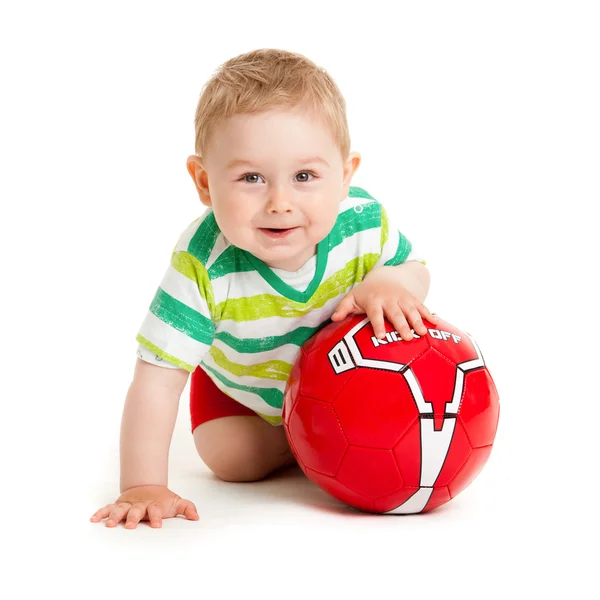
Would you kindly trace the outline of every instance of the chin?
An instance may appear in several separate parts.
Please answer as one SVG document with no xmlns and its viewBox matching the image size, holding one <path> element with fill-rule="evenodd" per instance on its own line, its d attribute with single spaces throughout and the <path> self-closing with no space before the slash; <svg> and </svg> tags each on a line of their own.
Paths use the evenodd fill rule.
<svg viewBox="0 0 600 600">
<path fill-rule="evenodd" d="M 273 252 L 268 255 L 264 255 L 254 254 L 260 259 L 267 264 L 274 261 L 280 262 L 285 261 L 291 261 L 293 262 L 296 256 L 295 254 L 283 253 L 279 253 Z"/>
</svg>

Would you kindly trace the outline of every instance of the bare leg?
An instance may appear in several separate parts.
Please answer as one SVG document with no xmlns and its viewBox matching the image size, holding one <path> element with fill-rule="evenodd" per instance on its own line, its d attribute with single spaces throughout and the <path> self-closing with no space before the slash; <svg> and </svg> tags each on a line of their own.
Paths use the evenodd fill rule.
<svg viewBox="0 0 600 600">
<path fill-rule="evenodd" d="M 200 425 L 193 432 L 194 441 L 200 457 L 216 476 L 223 480 L 232 482 L 255 481 L 263 479 L 277 470 L 297 464 L 288 443 L 283 426 L 273 426 L 257 416 L 230 416 L 211 420 Z"/>
</svg>

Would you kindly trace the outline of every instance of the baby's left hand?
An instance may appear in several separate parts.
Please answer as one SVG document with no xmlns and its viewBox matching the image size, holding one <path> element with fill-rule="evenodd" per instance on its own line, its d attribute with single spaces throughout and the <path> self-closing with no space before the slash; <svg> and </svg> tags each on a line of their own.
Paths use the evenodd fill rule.
<svg viewBox="0 0 600 600">
<path fill-rule="evenodd" d="M 377 338 L 381 339 L 385 337 L 384 317 L 390 321 L 403 339 L 409 341 L 414 337 L 408 323 L 410 323 L 418 335 L 425 335 L 428 331 L 422 320 L 423 317 L 434 324 L 437 320 L 437 316 L 431 313 L 428 308 L 393 276 L 389 272 L 382 269 L 379 273 L 373 272 L 351 291 L 341 300 L 332 316 L 332 321 L 340 321 L 350 314 L 361 314 L 366 313 L 370 320 L 374 331 Z"/>
</svg>

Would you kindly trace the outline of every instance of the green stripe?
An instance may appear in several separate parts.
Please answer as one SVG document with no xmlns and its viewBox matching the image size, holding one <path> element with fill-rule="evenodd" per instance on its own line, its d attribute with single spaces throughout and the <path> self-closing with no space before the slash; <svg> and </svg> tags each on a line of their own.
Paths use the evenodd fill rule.
<svg viewBox="0 0 600 600">
<path fill-rule="evenodd" d="M 381 204 L 374 202 L 362 206 L 363 210 L 359 213 L 355 212 L 354 208 L 349 209 L 340 214 L 332 230 L 329 235 L 329 249 L 330 251 L 345 240 L 359 232 L 379 227 L 381 223 Z"/>
<path fill-rule="evenodd" d="M 412 246 L 411 242 L 399 231 L 399 240 L 395 255 L 390 259 L 383 264 L 386 266 L 395 266 L 403 263 L 411 252 Z"/>
<path fill-rule="evenodd" d="M 358 198 L 365 198 L 375 200 L 366 190 L 357 186 L 350 186 L 348 194 L 349 197 Z"/>
<path fill-rule="evenodd" d="M 236 383 L 228 379 L 214 369 L 202 362 L 202 367 L 214 374 L 220 381 L 230 388 L 244 391 L 255 394 L 263 400 L 270 406 L 276 408 L 282 408 L 283 402 L 283 392 L 275 388 L 260 388 L 251 386 L 247 386 Z"/>
<path fill-rule="evenodd" d="M 291 372 L 292 365 L 284 361 L 278 360 L 271 360 L 249 365 L 245 365 L 231 361 L 226 356 L 222 350 L 214 346 L 212 346 L 209 352 L 215 362 L 221 369 L 225 370 L 238 377 L 247 376 L 274 380 L 287 381 Z"/>
<path fill-rule="evenodd" d="M 191 338 L 199 342 L 210 345 L 214 338 L 214 325 L 212 321 L 201 314 L 168 294 L 159 287 L 149 309 L 154 315 L 162 321 Z"/>
<path fill-rule="evenodd" d="M 250 263 L 242 251 L 238 248 L 234 246 L 229 246 L 217 259 L 208 270 L 209 277 L 213 280 L 226 275 L 230 273 L 250 271 L 255 270 L 254 266 Z"/>
<path fill-rule="evenodd" d="M 215 304 L 212 286 L 208 273 L 204 265 L 193 255 L 185 251 L 172 253 L 171 264 L 173 268 L 196 284 L 199 292 L 202 297 L 207 303 L 211 315 L 215 315 Z"/>
<path fill-rule="evenodd" d="M 180 360 L 178 358 L 163 351 L 140 334 L 136 335 L 136 340 L 141 344 L 160 357 L 176 365 L 181 368 L 191 372 L 195 371 L 195 367 L 190 364 Z"/>
<path fill-rule="evenodd" d="M 276 316 L 296 318 L 301 317 L 311 311 L 323 306 L 330 300 L 347 291 L 353 284 L 361 282 L 366 274 L 373 268 L 380 255 L 376 253 L 362 255 L 350 260 L 345 267 L 339 270 L 328 278 L 318 289 L 307 303 L 301 303 L 282 297 L 269 294 L 262 294 L 248 297 L 232 298 L 217 305 L 216 309 L 218 313 L 222 315 L 222 320 L 229 319 L 239 322 L 256 320 Z"/>
<path fill-rule="evenodd" d="M 206 263 L 213 249 L 220 231 L 212 210 L 200 225 L 188 245 L 187 251 L 199 260 L 202 264 Z"/>
<path fill-rule="evenodd" d="M 327 319 L 319 325 L 315 327 L 307 327 L 301 326 L 285 334 L 278 336 L 270 336 L 262 338 L 239 338 L 227 332 L 220 332 L 216 334 L 215 338 L 240 353 L 255 353 L 273 350 L 287 344 L 293 344 L 300 347 L 319 330 L 331 320 Z"/>
</svg>

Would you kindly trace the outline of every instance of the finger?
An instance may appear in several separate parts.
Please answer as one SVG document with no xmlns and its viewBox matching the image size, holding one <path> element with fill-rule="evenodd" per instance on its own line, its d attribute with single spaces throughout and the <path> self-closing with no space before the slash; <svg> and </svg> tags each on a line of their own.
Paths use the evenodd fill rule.
<svg viewBox="0 0 600 600">
<path fill-rule="evenodd" d="M 378 305 L 375 309 L 375 307 L 370 308 L 367 312 L 370 321 L 375 335 L 379 339 L 384 339 L 386 331 L 385 328 L 384 315 L 382 307 Z"/>
<path fill-rule="evenodd" d="M 413 307 L 406 312 L 408 312 L 407 317 L 415 332 L 420 335 L 426 335 L 428 331 L 422 320 L 421 315 L 417 307 Z"/>
<path fill-rule="evenodd" d="M 187 500 L 181 499 L 178 503 L 176 507 L 176 513 L 177 515 L 181 514 L 186 518 L 190 520 L 199 520 L 199 516 L 197 510 L 195 506 L 191 501 Z"/>
<path fill-rule="evenodd" d="M 340 320 L 346 317 L 349 312 L 351 311 L 353 303 L 349 296 L 345 296 L 340 302 L 337 307 L 332 316 L 332 320 Z"/>
<path fill-rule="evenodd" d="M 393 323 L 394 327 L 403 340 L 410 341 L 413 337 L 412 332 L 409 326 L 403 311 L 396 305 L 395 313 L 389 315 L 389 320 Z"/>
<path fill-rule="evenodd" d="M 110 513 L 107 521 L 105 525 L 108 527 L 113 527 L 117 525 L 124 517 L 132 506 L 132 503 L 124 502 L 114 506 Z"/>
<path fill-rule="evenodd" d="M 427 320 L 428 320 L 433 323 L 438 322 L 439 318 L 436 314 L 432 312 L 425 306 L 421 304 L 422 305 L 418 307 L 421 315 Z"/>
<path fill-rule="evenodd" d="M 146 505 L 142 502 L 138 502 L 128 511 L 125 527 L 129 529 L 135 529 L 140 521 L 146 513 Z"/>
<path fill-rule="evenodd" d="M 148 517 L 151 527 L 156 528 L 160 528 L 162 525 L 162 519 L 163 515 L 161 507 L 158 503 L 155 502 L 148 505 L 147 509 Z"/>
<path fill-rule="evenodd" d="M 103 507 L 94 513 L 90 519 L 93 522 L 97 522 L 107 517 L 112 509 L 116 505 L 110 504 Z"/>
</svg>

